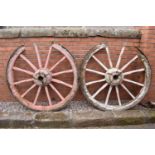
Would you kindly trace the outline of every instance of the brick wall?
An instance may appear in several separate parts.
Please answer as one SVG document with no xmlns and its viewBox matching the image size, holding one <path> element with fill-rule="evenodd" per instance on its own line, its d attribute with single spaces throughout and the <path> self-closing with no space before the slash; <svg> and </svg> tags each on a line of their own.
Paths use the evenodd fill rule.
<svg viewBox="0 0 155 155">
<path fill-rule="evenodd" d="M 148 100 L 155 101 L 155 26 L 144 26 L 142 27 L 137 27 L 141 32 L 142 36 L 140 42 L 140 47 L 143 51 L 147 57 L 150 63 L 152 70 L 152 78 L 151 83 L 152 81 L 149 92 L 145 99 Z"/>
<path fill-rule="evenodd" d="M 84 56 L 92 47 L 101 43 L 105 43 L 108 44 L 112 55 L 113 55 L 113 59 L 117 59 L 117 58 L 122 47 L 124 43 L 124 42 L 128 42 L 128 46 L 139 46 L 140 40 L 138 39 L 134 39 L 114 38 L 94 37 L 82 38 L 60 38 L 44 37 L 40 37 L 38 38 L 26 38 L 6 39 L 0 39 L 0 90 L 3 90 L 0 94 L 0 101 L 15 101 L 9 90 L 7 85 L 6 74 L 6 69 L 9 58 L 13 52 L 17 47 L 21 45 L 25 45 L 28 50 L 29 48 L 29 54 L 33 56 L 31 57 L 35 57 L 36 56 L 32 54 L 32 48 L 31 50 L 32 44 L 33 42 L 38 43 L 38 44 L 42 50 L 47 50 L 52 41 L 61 44 L 69 50 L 76 59 L 78 69 Z M 80 89 L 79 89 L 76 95 L 74 100 L 81 100 L 85 99 L 82 94 Z M 154 91 L 152 86 L 150 91 L 148 95 L 152 98 L 153 98 L 153 94 L 151 91 Z M 147 30 L 143 30 L 143 32 L 147 32 Z M 146 55 L 150 55 L 148 51 Z M 127 61 L 128 60 L 128 56 L 126 56 Z M 153 63 L 153 58 L 151 63 L 152 65 Z M 146 39 L 142 37 L 142 40 Z M 144 44 L 143 46 L 149 46 Z M 150 59 L 151 61 L 151 56 Z"/>
</svg>

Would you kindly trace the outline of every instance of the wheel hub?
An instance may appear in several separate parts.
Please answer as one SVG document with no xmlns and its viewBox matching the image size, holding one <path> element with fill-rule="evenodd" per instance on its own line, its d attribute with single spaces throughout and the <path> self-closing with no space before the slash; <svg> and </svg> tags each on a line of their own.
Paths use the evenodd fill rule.
<svg viewBox="0 0 155 155">
<path fill-rule="evenodd" d="M 50 83 L 52 79 L 52 75 L 50 71 L 46 69 L 41 69 L 37 71 L 36 71 L 33 77 L 34 78 L 34 82 L 38 85 L 41 86 L 45 86 L 50 84 L 48 83 Z"/>
<path fill-rule="evenodd" d="M 115 86 L 121 84 L 121 83 L 123 79 L 123 75 L 121 71 L 119 69 L 115 68 L 110 68 L 112 69 L 108 69 L 105 76 L 106 82 L 111 85 Z"/>
</svg>

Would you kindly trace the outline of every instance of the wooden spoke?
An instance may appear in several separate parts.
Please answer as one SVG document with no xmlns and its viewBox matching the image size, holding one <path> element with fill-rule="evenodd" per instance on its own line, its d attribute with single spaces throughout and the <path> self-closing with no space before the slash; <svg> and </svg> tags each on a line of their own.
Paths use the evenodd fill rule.
<svg viewBox="0 0 155 155">
<path fill-rule="evenodd" d="M 29 75 L 33 76 L 34 73 L 30 71 L 20 68 L 16 67 L 13 67 L 13 70 L 25 73 Z"/>
<path fill-rule="evenodd" d="M 45 63 L 44 68 L 47 68 L 49 61 L 52 49 L 52 46 L 50 46 L 47 57 Z"/>
<path fill-rule="evenodd" d="M 74 71 L 71 69 L 69 70 L 62 71 L 55 73 L 53 73 L 52 76 L 56 76 L 67 73 L 72 73 Z"/>
<path fill-rule="evenodd" d="M 105 105 L 107 105 L 109 101 L 110 96 L 113 86 L 110 86 L 108 92 L 105 102 Z"/>
<path fill-rule="evenodd" d="M 30 88 L 25 91 L 21 96 L 22 97 L 26 96 L 36 85 L 37 84 L 33 84 Z"/>
<path fill-rule="evenodd" d="M 31 68 L 35 71 L 37 70 L 36 66 L 34 66 L 34 64 L 29 60 L 27 59 L 29 58 L 25 57 L 22 53 L 20 56 L 24 61 L 28 63 Z"/>
<path fill-rule="evenodd" d="M 52 105 L 51 97 L 50 96 L 49 91 L 47 86 L 45 86 L 45 90 L 48 101 L 49 105 Z"/>
<path fill-rule="evenodd" d="M 42 68 L 42 64 L 39 52 L 38 47 L 34 42 L 33 46 L 34 44 L 34 47 L 37 57 L 39 68 Z"/>
<path fill-rule="evenodd" d="M 14 85 L 18 85 L 24 83 L 25 83 L 33 81 L 33 78 L 29 78 L 31 79 L 27 79 L 16 82 L 14 82 Z"/>
<path fill-rule="evenodd" d="M 116 68 L 119 68 L 121 61 L 123 53 L 124 53 L 125 48 L 124 46 L 121 50 L 118 60 L 116 66 Z"/>
<path fill-rule="evenodd" d="M 143 87 L 144 85 L 144 84 L 131 80 L 124 78 L 123 80 L 130 83 Z"/>
<path fill-rule="evenodd" d="M 86 68 L 86 71 L 100 75 L 105 76 L 105 73 L 91 69 Z"/>
<path fill-rule="evenodd" d="M 117 97 L 119 105 L 120 107 L 122 105 L 120 97 L 119 89 L 118 86 L 115 86 L 116 92 Z"/>
<path fill-rule="evenodd" d="M 33 104 L 35 105 L 36 104 L 41 90 L 41 86 L 39 86 L 34 100 Z"/>
<path fill-rule="evenodd" d="M 126 72 L 123 73 L 123 75 L 127 75 L 135 73 L 137 73 L 145 71 L 145 69 L 143 67 L 142 69 L 138 69 Z"/>
<path fill-rule="evenodd" d="M 60 63 L 66 59 L 65 55 L 64 57 L 59 60 L 55 65 L 51 67 L 50 71 L 54 70 L 54 68 L 56 68 Z"/>
<path fill-rule="evenodd" d="M 99 79 L 101 80 L 97 80 L 89 82 L 86 83 L 87 86 L 98 83 L 103 82 L 106 80 L 104 79 Z"/>
<path fill-rule="evenodd" d="M 70 88 L 72 88 L 72 85 L 62 81 L 57 79 L 52 79 L 52 83 L 53 82 L 60 84 L 61 84 Z"/>
<path fill-rule="evenodd" d="M 110 54 L 109 49 L 107 46 L 106 49 L 107 54 L 110 67 L 112 68 L 113 66 Z"/>
<path fill-rule="evenodd" d="M 64 98 L 56 88 L 56 87 L 53 86 L 55 85 L 50 84 L 50 86 L 53 90 L 54 91 L 55 91 L 58 96 L 59 96 L 61 100 L 64 100 Z"/>
<path fill-rule="evenodd" d="M 121 85 L 124 90 L 133 98 L 131 99 L 135 99 L 135 97 L 123 83 Z"/>
<path fill-rule="evenodd" d="M 121 71 L 125 70 L 128 66 L 138 58 L 137 54 L 134 58 L 133 58 L 126 64 L 121 68 Z"/>
<path fill-rule="evenodd" d="M 92 96 L 94 98 L 103 90 L 109 85 L 106 83 L 102 86 L 102 87 L 95 92 Z"/>
<path fill-rule="evenodd" d="M 93 55 L 94 56 L 92 56 L 95 61 L 104 69 L 107 71 L 108 69 L 98 58 Z"/>
</svg>

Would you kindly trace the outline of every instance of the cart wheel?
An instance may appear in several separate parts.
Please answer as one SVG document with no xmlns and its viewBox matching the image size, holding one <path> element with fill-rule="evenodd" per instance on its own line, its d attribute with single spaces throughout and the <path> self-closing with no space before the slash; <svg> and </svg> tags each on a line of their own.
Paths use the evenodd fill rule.
<svg viewBox="0 0 155 155">
<path fill-rule="evenodd" d="M 24 48 L 24 46 L 19 47 L 13 54 L 8 62 L 7 73 L 8 84 L 11 91 L 14 96 L 23 104 L 29 108 L 35 110 L 43 111 L 44 110 L 57 110 L 63 107 L 72 99 L 76 92 L 78 85 L 78 80 L 77 69 L 73 58 L 69 52 L 65 48 L 60 45 L 56 44 L 51 45 L 48 50 L 39 50 L 37 45 L 34 42 L 33 47 Z M 32 49 L 30 53 L 30 48 Z"/>
<path fill-rule="evenodd" d="M 90 51 L 85 57 L 82 64 L 81 70 L 81 74 L 80 78 L 82 91 L 88 101 L 101 110 L 123 110 L 128 109 L 134 106 L 140 102 L 144 97 L 148 91 L 150 85 L 151 77 L 151 69 L 149 63 L 147 59 L 144 55 L 139 48 L 126 46 L 127 47 L 122 47 L 121 52 L 119 51 L 117 60 L 114 58 L 118 55 L 115 54 L 111 57 L 109 49 L 105 44 L 101 44 L 90 50 Z M 114 59 L 116 64 L 114 67 Z"/>
</svg>

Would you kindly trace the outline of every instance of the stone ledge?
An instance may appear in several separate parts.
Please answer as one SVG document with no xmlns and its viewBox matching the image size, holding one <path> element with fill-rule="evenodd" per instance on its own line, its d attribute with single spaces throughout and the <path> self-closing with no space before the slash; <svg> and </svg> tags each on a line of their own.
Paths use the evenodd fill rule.
<svg viewBox="0 0 155 155">
<path fill-rule="evenodd" d="M 116 116 L 111 112 L 103 112 L 96 110 L 89 112 L 72 112 L 74 113 L 67 112 L 36 112 L 38 113 L 33 112 L 29 112 L 21 113 L 22 112 L 16 113 L 9 113 L 1 112 L 0 115 L 0 128 L 88 128 L 101 127 L 120 126 L 135 125 L 140 124 L 155 123 L 155 110 L 147 110 L 143 111 L 137 110 L 130 110 L 122 112 L 117 112 L 117 116 Z"/>
<path fill-rule="evenodd" d="M 12 28 L 0 29 L 0 38 L 17 38 L 36 37 L 59 37 L 80 38 L 95 37 L 97 36 L 111 38 L 133 38 L 137 39 L 142 37 L 141 36 L 140 31 L 132 28 L 110 27 L 45 27 L 41 28 L 35 27 L 37 28 L 31 27 L 24 28 L 26 27 L 22 28 Z"/>
<path fill-rule="evenodd" d="M 7 106 L 4 106 L 0 113 L 0 128 L 103 128 L 107 128 L 113 126 L 120 126 L 139 125 L 144 124 L 155 123 L 155 109 L 153 108 L 145 108 L 139 105 L 136 107 L 134 109 L 120 112 L 102 111 L 98 110 L 83 102 L 77 103 L 74 102 L 68 107 L 67 108 L 57 112 L 37 112 L 29 110 L 22 106 L 18 109 L 19 103 L 11 107 L 16 109 L 12 109 L 10 108 L 9 110 Z M 82 105 L 77 105 L 80 104 Z M 6 108 L 7 110 L 4 109 Z"/>
</svg>

